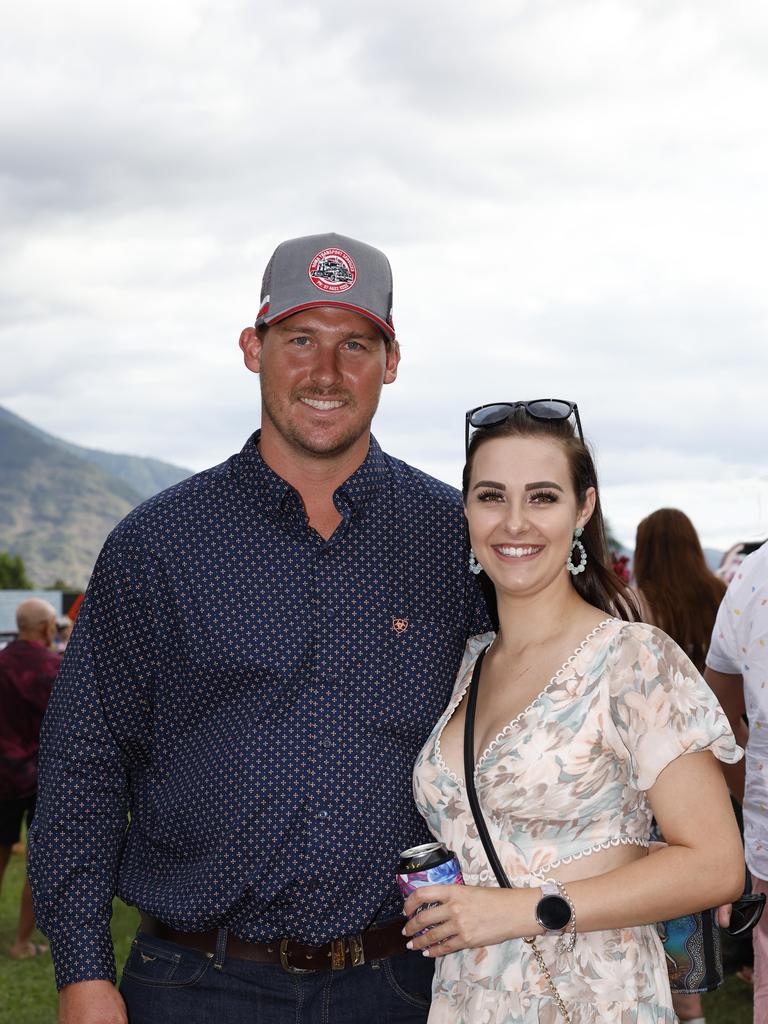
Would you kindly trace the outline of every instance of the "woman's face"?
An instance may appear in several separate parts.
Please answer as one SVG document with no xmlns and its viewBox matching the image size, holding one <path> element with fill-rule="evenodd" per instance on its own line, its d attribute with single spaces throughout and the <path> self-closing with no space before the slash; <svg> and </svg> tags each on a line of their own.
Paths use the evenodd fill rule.
<svg viewBox="0 0 768 1024">
<path fill-rule="evenodd" d="M 594 509 L 595 493 L 593 487 L 588 490 L 583 507 L 579 509 L 564 448 L 555 440 L 532 437 L 495 438 L 481 445 L 475 454 L 465 507 L 472 547 L 478 560 L 498 590 L 520 596 L 531 595 L 567 581 L 566 563 L 576 527 L 585 525 Z"/>
</svg>

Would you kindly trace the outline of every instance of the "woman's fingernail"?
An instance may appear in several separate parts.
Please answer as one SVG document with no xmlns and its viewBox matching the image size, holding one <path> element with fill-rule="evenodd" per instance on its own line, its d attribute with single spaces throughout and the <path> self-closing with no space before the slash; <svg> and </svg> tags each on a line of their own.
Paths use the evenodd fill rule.
<svg viewBox="0 0 768 1024">
<path fill-rule="evenodd" d="M 407 949 L 412 950 L 413 948 L 413 941 L 410 941 L 406 943 L 406 947 Z"/>
<path fill-rule="evenodd" d="M 422 956 L 428 957 L 430 956 L 430 952 L 429 948 L 425 948 L 422 952 Z"/>
</svg>

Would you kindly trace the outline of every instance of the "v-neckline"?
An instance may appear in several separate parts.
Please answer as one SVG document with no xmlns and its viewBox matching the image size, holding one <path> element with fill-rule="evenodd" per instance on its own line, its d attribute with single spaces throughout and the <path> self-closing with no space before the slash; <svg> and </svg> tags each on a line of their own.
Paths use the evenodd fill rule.
<svg viewBox="0 0 768 1024">
<path fill-rule="evenodd" d="M 608 625 L 619 620 L 614 617 L 608 617 L 596 625 L 583 639 L 571 654 L 529 704 L 510 720 L 474 761 L 474 777 L 477 778 L 484 761 L 493 751 L 536 706 L 563 677 L 576 659 L 598 634 Z M 465 780 L 449 767 L 442 754 L 441 741 L 444 730 L 466 697 L 477 660 L 483 651 L 479 651 L 477 656 L 466 670 L 462 687 L 450 704 L 435 737 L 435 759 L 440 769 L 460 787 L 465 789 Z M 488 651 L 495 640 L 495 636 L 483 650 Z"/>
</svg>

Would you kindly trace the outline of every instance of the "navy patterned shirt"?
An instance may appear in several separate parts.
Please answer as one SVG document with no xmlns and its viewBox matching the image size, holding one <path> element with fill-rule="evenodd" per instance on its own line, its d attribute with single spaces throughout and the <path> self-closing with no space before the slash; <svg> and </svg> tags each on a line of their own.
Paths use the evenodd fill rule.
<svg viewBox="0 0 768 1024">
<path fill-rule="evenodd" d="M 411 772 L 417 753 L 448 700 L 467 636 L 487 628 L 482 602 L 468 567 L 461 500 L 458 491 L 383 453 L 373 438 L 365 462 L 333 495 L 342 521 L 329 541 L 310 528 L 298 493 L 261 461 L 255 433 L 239 454 L 138 506 L 112 533 L 99 558 L 43 724 L 39 802 L 30 840 L 30 870 L 38 922 L 51 941 L 58 985 L 115 976 L 109 922 L 113 894 L 182 931 L 226 926 L 243 939 L 269 941 L 284 935 L 313 945 L 359 931 L 402 912 L 394 877 L 399 851 L 430 838 L 412 800 Z"/>
</svg>

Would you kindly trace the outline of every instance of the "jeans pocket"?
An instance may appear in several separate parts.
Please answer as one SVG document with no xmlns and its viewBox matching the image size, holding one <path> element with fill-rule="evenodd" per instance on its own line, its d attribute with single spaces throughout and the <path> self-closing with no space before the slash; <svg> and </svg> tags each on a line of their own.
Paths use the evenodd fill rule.
<svg viewBox="0 0 768 1024">
<path fill-rule="evenodd" d="M 431 989 L 434 963 L 418 954 L 407 953 L 383 959 L 381 963 L 389 986 L 397 996 L 409 1005 L 421 1009 L 429 1008 L 431 1000 Z"/>
<path fill-rule="evenodd" d="M 200 980 L 212 962 L 212 958 L 204 953 L 188 950 L 183 947 L 168 943 L 162 943 L 139 935 L 134 940 L 124 968 L 123 975 L 139 982 L 149 985 L 169 987 L 181 987 L 194 984 Z"/>
</svg>

